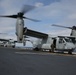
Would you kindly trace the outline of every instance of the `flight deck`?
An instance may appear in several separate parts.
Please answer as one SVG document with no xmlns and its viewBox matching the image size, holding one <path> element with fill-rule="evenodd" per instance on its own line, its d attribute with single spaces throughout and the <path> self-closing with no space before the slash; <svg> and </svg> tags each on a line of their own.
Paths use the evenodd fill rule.
<svg viewBox="0 0 76 75">
<path fill-rule="evenodd" d="M 31 49 L 27 50 L 29 49 L 12 48 L 6 48 L 0 47 L 0 75 L 76 75 L 76 54 L 71 55 L 66 53 L 65 54 L 55 53 L 44 52 L 36 51 L 32 51 Z"/>
</svg>

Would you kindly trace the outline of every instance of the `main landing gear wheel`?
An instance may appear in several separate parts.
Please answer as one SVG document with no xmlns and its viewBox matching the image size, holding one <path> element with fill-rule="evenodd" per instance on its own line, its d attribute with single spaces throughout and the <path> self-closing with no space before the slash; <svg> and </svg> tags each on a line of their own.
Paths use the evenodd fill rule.
<svg viewBox="0 0 76 75">
<path fill-rule="evenodd" d="M 39 51 L 39 48 L 35 47 L 37 48 L 32 49 L 35 51 Z"/>
<path fill-rule="evenodd" d="M 72 51 L 68 51 L 68 54 L 72 54 Z"/>
</svg>

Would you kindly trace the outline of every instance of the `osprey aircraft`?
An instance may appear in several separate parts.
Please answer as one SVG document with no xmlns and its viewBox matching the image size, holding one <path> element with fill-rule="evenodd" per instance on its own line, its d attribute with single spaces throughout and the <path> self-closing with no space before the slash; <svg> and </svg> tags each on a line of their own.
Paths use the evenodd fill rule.
<svg viewBox="0 0 76 75">
<path fill-rule="evenodd" d="M 20 12 L 16 13 L 18 14 L 12 15 L 6 15 L 0 16 L 0 17 L 4 17 L 13 18 L 17 19 L 16 26 L 16 30 L 17 40 L 20 44 L 21 43 L 23 42 L 23 38 L 24 28 L 25 30 L 24 25 L 24 20 L 22 19 L 26 19 L 31 20 L 37 22 L 40 20 L 31 19 L 24 16 L 24 14 L 35 8 L 35 6 L 28 5 L 24 5 Z"/>
<path fill-rule="evenodd" d="M 65 26 L 64 26 L 53 24 L 52 26 L 60 27 L 65 28 L 71 29 L 71 31 L 70 36 L 66 36 L 71 39 L 72 39 L 72 41 L 75 45 L 76 43 L 76 26 L 69 27 Z"/>
<path fill-rule="evenodd" d="M 15 43 L 18 41 L 11 39 L 4 39 L 0 38 L 0 43 L 1 41 L 0 46 L 7 47 L 11 47 L 15 48 Z"/>
<path fill-rule="evenodd" d="M 58 36 L 55 37 L 48 34 L 37 31 L 32 30 L 27 28 L 28 27 L 24 27 L 24 20 L 22 19 L 27 19 L 37 22 L 39 22 L 39 20 L 29 19 L 31 18 L 24 17 L 24 14 L 31 10 L 35 8 L 35 6 L 26 5 L 25 4 L 20 12 L 19 12 L 15 15 L 10 15 L 0 16 L 1 17 L 16 18 L 17 20 L 16 24 L 16 28 L 17 42 L 21 43 L 25 41 L 26 41 L 23 36 L 26 35 L 24 36 L 29 36 L 33 37 L 38 38 L 38 40 L 34 42 L 32 42 L 34 45 L 33 44 L 34 48 L 33 46 L 34 50 L 39 50 L 48 49 L 50 51 L 54 52 L 54 48 L 55 50 L 68 51 L 69 54 L 72 54 L 72 52 L 75 48 L 75 47 L 74 43 L 69 39 L 71 38 Z"/>
</svg>

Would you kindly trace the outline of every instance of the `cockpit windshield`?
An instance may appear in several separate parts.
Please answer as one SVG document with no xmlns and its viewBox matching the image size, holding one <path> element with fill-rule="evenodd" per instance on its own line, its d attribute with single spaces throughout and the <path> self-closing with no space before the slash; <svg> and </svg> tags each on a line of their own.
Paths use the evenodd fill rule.
<svg viewBox="0 0 76 75">
<path fill-rule="evenodd" d="M 76 38 L 74 37 L 69 37 L 72 41 L 75 45 L 76 43 Z"/>
<path fill-rule="evenodd" d="M 68 38 L 64 38 L 66 42 L 72 42 L 72 39 Z"/>
</svg>

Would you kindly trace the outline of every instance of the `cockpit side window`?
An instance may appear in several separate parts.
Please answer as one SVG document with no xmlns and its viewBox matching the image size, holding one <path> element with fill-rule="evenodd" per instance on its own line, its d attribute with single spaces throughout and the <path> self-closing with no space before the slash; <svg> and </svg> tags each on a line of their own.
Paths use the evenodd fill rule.
<svg viewBox="0 0 76 75">
<path fill-rule="evenodd" d="M 63 38 L 59 38 L 59 43 L 64 43 L 64 42 Z"/>
</svg>

